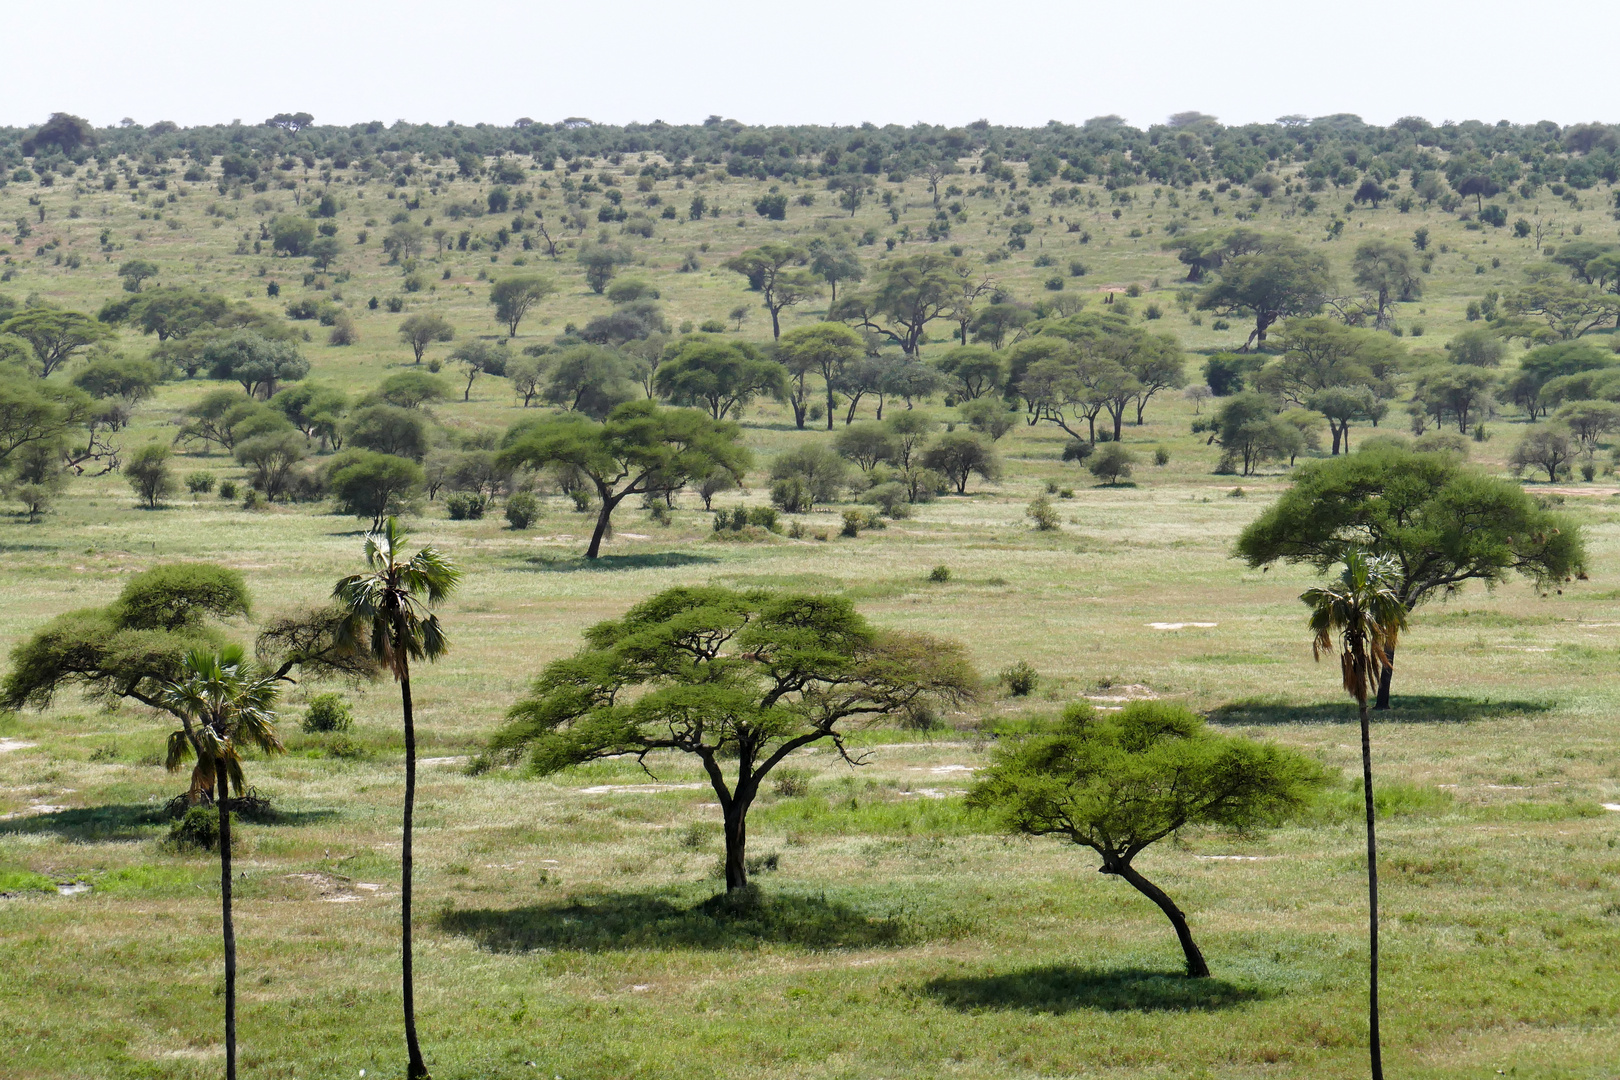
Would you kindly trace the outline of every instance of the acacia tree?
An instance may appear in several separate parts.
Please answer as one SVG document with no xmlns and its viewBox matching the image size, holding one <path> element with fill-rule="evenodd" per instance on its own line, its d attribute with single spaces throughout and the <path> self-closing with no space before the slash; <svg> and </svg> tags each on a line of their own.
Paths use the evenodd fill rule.
<svg viewBox="0 0 1620 1080">
<path fill-rule="evenodd" d="M 956 272 L 957 263 L 950 257 L 929 252 L 888 262 L 875 274 L 871 292 L 849 295 L 829 308 L 829 318 L 857 325 L 881 336 L 899 347 L 908 358 L 917 356 L 927 324 L 950 314 L 959 294 L 960 280 Z"/>
<path fill-rule="evenodd" d="M 1412 254 L 1405 245 L 1376 239 L 1363 242 L 1357 247 L 1353 260 L 1353 282 L 1374 296 L 1376 329 L 1387 329 L 1393 321 L 1390 311 L 1393 301 L 1413 302 L 1422 296 L 1422 280 L 1413 262 Z"/>
<path fill-rule="evenodd" d="M 551 279 L 541 275 L 520 275 L 495 282 L 491 287 L 489 301 L 496 309 L 497 319 L 506 324 L 511 338 L 517 336 L 518 326 L 522 320 L 537 303 L 557 291 L 557 284 Z"/>
<path fill-rule="evenodd" d="M 391 672 L 400 688 L 406 759 L 402 829 L 401 902 L 403 1014 L 408 1054 L 408 1078 L 424 1080 L 429 1074 L 421 1053 L 415 1020 L 412 933 L 412 854 L 416 769 L 416 749 L 409 665 L 412 659 L 434 662 L 448 651 L 450 643 L 431 608 L 443 602 L 458 586 L 462 572 L 434 548 L 426 546 L 411 556 L 404 551 L 407 537 L 394 518 L 389 518 L 380 532 L 367 535 L 364 550 L 368 571 L 340 579 L 332 594 L 344 616 L 337 628 L 337 640 L 348 652 L 366 654 L 380 668 Z"/>
<path fill-rule="evenodd" d="M 274 707 L 279 695 L 279 679 L 253 669 L 240 646 L 231 645 L 217 651 L 196 648 L 185 655 L 177 680 L 162 686 L 159 700 L 184 726 L 169 738 L 166 766 L 172 772 L 188 758 L 196 758 L 190 789 L 194 798 L 212 789 L 217 807 L 225 981 L 224 985 L 226 1080 L 236 1080 L 236 952 L 232 900 L 230 792 L 241 795 L 245 784 L 238 745 L 245 742 L 269 754 L 285 750 L 274 728 Z"/>
<path fill-rule="evenodd" d="M 849 723 L 899 712 L 931 700 L 954 705 L 973 698 L 978 683 L 959 643 L 914 633 L 876 630 L 842 597 L 709 587 L 669 589 L 633 607 L 622 619 L 600 623 L 585 632 L 586 646 L 577 655 L 550 663 L 514 708 L 480 764 L 526 755 L 541 776 L 602 757 L 630 754 L 645 762 L 651 752 L 672 750 L 697 756 L 720 803 L 726 844 L 725 873 L 728 893 L 747 888 L 746 818 L 764 778 L 794 751 L 826 739 L 851 766 L 865 760 L 849 752 L 843 739 Z"/>
<path fill-rule="evenodd" d="M 1332 277 L 1325 255 L 1309 251 L 1290 238 L 1268 238 L 1260 248 L 1222 261 L 1216 281 L 1209 284 L 1198 298 L 1197 307 L 1226 316 L 1253 318 L 1254 326 L 1241 351 L 1265 342 L 1268 329 L 1281 318 L 1310 314 L 1319 309 L 1331 291 Z"/>
<path fill-rule="evenodd" d="M 843 325 L 832 321 L 791 330 L 778 344 L 777 357 L 796 381 L 798 390 L 794 398 L 796 423 L 803 428 L 805 408 L 804 375 L 813 372 L 822 378 L 826 395 L 826 425 L 828 430 L 833 430 L 836 407 L 836 387 L 845 369 L 860 360 L 866 350 L 859 334 Z"/>
<path fill-rule="evenodd" d="M 1390 586 L 1408 613 L 1435 596 L 1449 597 L 1472 579 L 1493 585 L 1516 573 L 1542 585 L 1585 572 L 1585 548 L 1579 526 L 1563 516 L 1541 508 L 1519 485 L 1470 468 L 1451 454 L 1418 452 L 1391 445 L 1368 445 L 1352 454 L 1299 466 L 1294 485 L 1239 535 L 1234 554 L 1256 569 L 1278 562 L 1312 565 L 1322 574 L 1354 552 L 1388 558 L 1395 571 Z M 1382 665 L 1375 709 L 1387 709 L 1394 667 L 1393 644 Z"/>
<path fill-rule="evenodd" d="M 432 313 L 421 313 L 409 316 L 402 322 L 398 332 L 400 337 L 412 350 L 416 363 L 421 364 L 425 350 L 431 344 L 437 342 L 448 342 L 454 338 L 454 328 L 442 316 Z"/>
<path fill-rule="evenodd" d="M 752 458 L 739 441 L 740 430 L 734 422 L 715 420 L 695 410 L 662 408 L 650 401 L 637 401 L 618 406 L 600 423 L 576 415 L 520 421 L 505 433 L 499 461 L 504 468 L 541 467 L 554 464 L 572 466 L 592 482 L 599 500 L 598 518 L 585 558 L 597 559 L 615 508 L 629 495 L 674 490 L 724 468 L 740 482 Z"/>
<path fill-rule="evenodd" d="M 763 305 L 770 313 L 774 340 L 781 338 L 780 314 L 785 308 L 804 303 L 820 295 L 820 288 L 814 273 L 800 269 L 809 259 L 809 252 L 795 245 L 773 242 L 740 254 L 724 263 L 726 268 L 744 276 L 749 281 L 749 288 L 762 293 Z"/>
<path fill-rule="evenodd" d="M 831 242 L 818 238 L 808 244 L 809 271 L 828 283 L 831 303 L 837 303 L 837 290 L 840 283 L 859 283 L 864 276 L 864 270 L 860 259 L 847 242 Z"/>
<path fill-rule="evenodd" d="M 38 366 L 38 375 L 47 377 L 87 347 L 114 336 L 111 328 L 82 313 L 44 306 L 26 309 L 0 322 L 0 337 L 11 335 L 27 343 Z"/>
<path fill-rule="evenodd" d="M 1378 995 L 1378 912 L 1375 816 L 1370 749 L 1370 722 L 1367 703 L 1370 689 L 1391 661 L 1399 632 L 1406 627 L 1406 609 L 1393 587 L 1400 574 L 1391 560 L 1350 552 L 1338 584 L 1309 589 L 1300 598 L 1311 610 L 1309 625 L 1313 635 L 1313 655 L 1318 661 L 1324 653 L 1339 655 L 1344 690 L 1357 700 L 1360 725 L 1366 834 L 1369 906 L 1369 1012 L 1371 1073 L 1374 1080 L 1382 1080 Z"/>
<path fill-rule="evenodd" d="M 694 335 L 669 347 L 653 380 L 654 388 L 667 399 L 681 405 L 703 405 L 715 421 L 723 420 L 734 408 L 738 415 L 754 397 L 764 395 L 780 400 L 787 395 L 786 369 L 779 363 L 764 357 L 759 350 L 745 342 L 729 342 L 706 335 Z"/>
<path fill-rule="evenodd" d="M 1102 859 L 1101 873 L 1121 877 L 1160 908 L 1172 925 L 1183 950 L 1188 977 L 1209 977 L 1210 970 L 1192 935 L 1185 914 L 1165 892 L 1135 869 L 1132 860 L 1146 848 L 1188 825 L 1210 825 L 1246 830 L 1275 821 L 1300 808 L 1325 778 L 1320 766 L 1296 751 L 1208 732 L 1201 719 L 1183 706 L 1139 700 L 1116 715 L 1098 713 L 1086 702 L 1067 707 L 1054 733 L 1026 737 L 998 750 L 968 796 L 967 806 L 988 811 L 1007 832 L 1036 836 L 1058 836 L 1096 851 Z"/>
</svg>

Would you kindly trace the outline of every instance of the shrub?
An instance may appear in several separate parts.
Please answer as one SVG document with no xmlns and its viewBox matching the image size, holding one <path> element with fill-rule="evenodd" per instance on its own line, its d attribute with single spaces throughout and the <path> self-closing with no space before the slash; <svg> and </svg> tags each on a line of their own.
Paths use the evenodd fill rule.
<svg viewBox="0 0 1620 1080">
<path fill-rule="evenodd" d="M 539 516 L 539 504 L 535 496 L 528 492 L 518 492 L 508 499 L 505 511 L 506 519 L 512 528 L 518 530 L 528 529 Z"/>
<path fill-rule="evenodd" d="M 890 481 L 876 485 L 861 495 L 861 502 L 879 507 L 882 513 L 893 519 L 901 519 L 911 516 L 909 494 L 905 485 L 897 481 Z"/>
<path fill-rule="evenodd" d="M 212 491 L 215 485 L 215 477 L 213 473 L 199 470 L 189 473 L 185 478 L 186 489 L 195 496 Z"/>
<path fill-rule="evenodd" d="M 724 321 L 716 319 L 706 319 L 698 327 L 699 331 L 703 333 L 724 333 L 727 329 L 727 325 Z"/>
<path fill-rule="evenodd" d="M 843 512 L 841 535 L 852 538 L 858 536 L 861 528 L 865 526 L 869 516 L 866 512 L 860 510 L 852 509 Z"/>
<path fill-rule="evenodd" d="M 790 768 L 774 769 L 772 787 L 773 793 L 782 798 L 801 797 L 808 794 L 810 790 L 810 775 L 802 770 Z"/>
<path fill-rule="evenodd" d="M 223 500 L 233 500 L 237 497 L 238 491 L 237 485 L 234 481 L 228 480 L 220 482 L 219 489 L 219 497 Z"/>
<path fill-rule="evenodd" d="M 450 496 L 446 501 L 447 512 L 451 520 L 477 520 L 483 518 L 485 511 L 485 501 L 480 497 L 471 493 L 457 493 Z"/>
<path fill-rule="evenodd" d="M 1001 682 L 1006 686 L 1011 696 L 1024 697 L 1032 693 L 1038 683 L 1038 674 L 1030 664 L 1022 660 L 1000 672 Z"/>
<path fill-rule="evenodd" d="M 1087 469 L 1104 484 L 1116 484 L 1131 475 L 1133 463 L 1137 460 L 1136 455 L 1117 442 L 1109 442 L 1087 462 Z"/>
<path fill-rule="evenodd" d="M 1069 264 L 1069 272 L 1071 276 L 1078 277 L 1085 276 L 1087 272 L 1086 266 L 1080 260 L 1072 260 Z"/>
<path fill-rule="evenodd" d="M 302 722 L 302 730 L 307 733 L 316 733 L 346 731 L 350 726 L 352 721 L 351 707 L 341 693 L 329 692 L 320 694 L 311 699 Z"/>
<path fill-rule="evenodd" d="M 1154 465 L 1161 467 L 1167 465 L 1171 459 L 1170 451 L 1165 447 L 1159 446 L 1154 449 Z"/>
<path fill-rule="evenodd" d="M 1065 278 L 1055 275 L 1046 279 L 1044 283 L 1045 288 L 1052 291 L 1062 291 L 1065 287 Z"/>
<path fill-rule="evenodd" d="M 219 828 L 218 811 L 214 806 L 191 806 L 171 827 L 167 840 L 171 846 L 182 849 L 200 849 L 206 851 L 216 850 L 219 839 Z M 236 835 L 233 829 L 233 840 Z"/>
<path fill-rule="evenodd" d="M 1038 531 L 1054 531 L 1060 528 L 1060 518 L 1047 495 L 1041 495 L 1032 501 L 1026 509 L 1026 516 L 1032 519 Z"/>
<path fill-rule="evenodd" d="M 770 489 L 770 502 L 776 507 L 787 513 L 799 513 L 808 512 L 811 507 L 811 500 L 808 486 L 799 478 L 788 478 L 774 482 Z"/>
<path fill-rule="evenodd" d="M 951 577 L 951 572 L 947 566 L 943 565 L 937 565 L 930 571 L 928 581 L 935 583 L 946 583 L 950 581 Z"/>
<path fill-rule="evenodd" d="M 1073 440 L 1065 444 L 1062 453 L 1062 461 L 1066 462 L 1071 461 L 1083 462 L 1094 453 L 1095 448 L 1091 443 L 1081 440 Z"/>
<path fill-rule="evenodd" d="M 166 444 L 153 443 L 136 450 L 131 456 L 124 469 L 129 484 L 148 508 L 156 508 L 164 497 L 174 489 L 175 484 L 168 463 L 172 452 Z"/>
</svg>

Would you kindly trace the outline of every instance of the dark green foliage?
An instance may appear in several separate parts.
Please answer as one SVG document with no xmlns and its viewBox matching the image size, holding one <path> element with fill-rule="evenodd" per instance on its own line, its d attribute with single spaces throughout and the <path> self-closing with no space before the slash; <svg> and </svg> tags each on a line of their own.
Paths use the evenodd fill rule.
<svg viewBox="0 0 1620 1080">
<path fill-rule="evenodd" d="M 342 511 L 360 518 L 371 518 L 373 530 L 379 527 L 385 518 L 400 513 L 419 492 L 425 477 L 421 466 L 408 457 L 360 448 L 350 448 L 334 456 L 326 466 L 327 485 Z"/>
<path fill-rule="evenodd" d="M 781 400 L 787 393 L 786 369 L 779 363 L 765 358 L 757 348 L 746 342 L 728 342 L 704 335 L 694 335 L 671 345 L 659 366 L 653 384 L 658 393 L 676 404 L 704 406 L 715 420 L 723 420 L 734 410 L 739 411 L 758 395 Z"/>
<path fill-rule="evenodd" d="M 1025 697 L 1032 693 L 1038 682 L 1038 673 L 1028 662 L 1021 660 L 1001 672 L 1001 681 L 1007 688 L 1009 695 L 1016 697 Z"/>
<path fill-rule="evenodd" d="M 373 405 L 358 410 L 351 416 L 346 426 L 347 440 L 354 447 L 405 458 L 418 463 L 426 455 L 430 444 L 428 421 L 421 411 L 390 405 Z"/>
<path fill-rule="evenodd" d="M 156 508 L 165 496 L 173 492 L 176 485 L 168 462 L 173 453 L 167 444 L 153 443 L 137 449 L 130 456 L 124 467 L 124 471 L 130 485 L 148 508 Z"/>
</svg>

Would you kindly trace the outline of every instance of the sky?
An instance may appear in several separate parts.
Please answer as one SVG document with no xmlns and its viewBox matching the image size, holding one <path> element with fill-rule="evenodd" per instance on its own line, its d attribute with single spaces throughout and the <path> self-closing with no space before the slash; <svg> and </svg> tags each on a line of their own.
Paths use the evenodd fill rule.
<svg viewBox="0 0 1620 1080">
<path fill-rule="evenodd" d="M 1380 124 L 1413 114 L 1431 120 L 1620 121 L 1605 56 L 1620 31 L 1620 5 L 1592 0 L 1550 0 L 1510 6 L 1497 0 L 1417 0 L 1377 6 L 1274 0 L 1100 2 L 1096 0 L 818 0 L 807 5 L 716 0 L 580 2 L 289 0 L 260 4 L 157 0 L 77 0 L 70 4 L 12 5 L 7 14 L 8 55 L 0 69 L 0 125 L 34 125 L 56 110 L 75 113 L 103 126 L 119 122 L 256 123 L 277 112 L 308 111 L 320 122 L 510 123 L 517 118 L 695 123 L 714 113 L 750 124 L 966 123 L 979 118 L 1022 127 L 1116 113 L 1141 128 L 1182 110 L 1202 110 L 1230 124 L 1346 112 Z"/>
</svg>

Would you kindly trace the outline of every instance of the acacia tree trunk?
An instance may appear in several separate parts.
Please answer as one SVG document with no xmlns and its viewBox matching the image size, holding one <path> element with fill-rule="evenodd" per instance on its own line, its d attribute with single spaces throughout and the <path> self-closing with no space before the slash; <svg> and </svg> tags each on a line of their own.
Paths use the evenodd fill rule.
<svg viewBox="0 0 1620 1080">
<path fill-rule="evenodd" d="M 412 879 L 413 857 L 412 848 L 416 771 L 416 753 L 413 710 L 408 661 L 403 661 L 400 670 L 400 681 L 406 756 L 406 772 L 403 816 L 401 877 L 402 975 L 403 1014 L 408 1054 L 408 1077 L 412 1080 L 426 1080 L 429 1074 L 420 1050 L 414 1007 L 413 945 L 412 936 Z M 404 626 L 396 624 L 396 635 L 403 641 Z"/>
<path fill-rule="evenodd" d="M 1388 710 L 1390 706 L 1390 692 L 1394 667 L 1395 649 L 1389 646 L 1385 651 L 1385 663 L 1380 674 L 1375 706 L 1376 710 Z"/>
<path fill-rule="evenodd" d="M 221 873 L 221 900 L 225 977 L 225 1023 L 226 1079 L 236 1079 L 236 1025 L 235 1006 L 236 954 L 232 905 L 231 839 L 226 765 L 223 758 L 216 758 L 216 801 L 219 812 L 219 842 Z"/>
<path fill-rule="evenodd" d="M 746 817 L 747 805 L 735 797 L 724 815 L 725 859 L 726 892 L 734 892 L 747 887 L 746 851 Z"/>
<path fill-rule="evenodd" d="M 1209 977 L 1210 973 L 1206 962 L 1192 936 L 1185 915 L 1167 894 L 1127 864 L 1116 864 L 1111 867 L 1105 865 L 1102 872 L 1118 874 L 1160 908 L 1172 924 L 1184 953 L 1188 977 L 1195 978 Z"/>
<path fill-rule="evenodd" d="M 601 498 L 601 508 L 591 541 L 585 555 L 586 559 L 596 559 L 599 555 L 601 544 L 610 531 L 610 519 L 613 511 L 624 496 L 610 497 L 598 491 Z"/>
<path fill-rule="evenodd" d="M 1378 974 L 1378 910 L 1375 826 L 1370 750 L 1370 725 L 1367 707 L 1363 700 L 1359 709 L 1366 822 L 1369 908 L 1369 1031 L 1371 1080 L 1382 1080 L 1381 1047 L 1379 1020 Z"/>
</svg>

